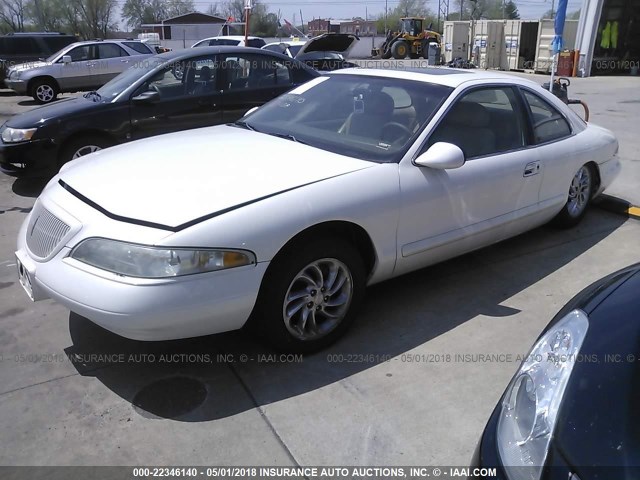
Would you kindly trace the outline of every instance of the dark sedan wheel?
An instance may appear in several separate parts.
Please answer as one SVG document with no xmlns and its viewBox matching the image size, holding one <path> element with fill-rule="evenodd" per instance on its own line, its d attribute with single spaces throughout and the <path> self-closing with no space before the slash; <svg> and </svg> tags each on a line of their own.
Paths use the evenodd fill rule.
<svg viewBox="0 0 640 480">
<path fill-rule="evenodd" d="M 594 170 L 588 165 L 583 165 L 576 173 L 573 178 L 569 188 L 569 192 L 567 201 L 561 212 L 554 219 L 555 224 L 563 228 L 568 228 L 574 226 L 579 223 L 586 213 L 593 194 L 594 178 Z"/>
<path fill-rule="evenodd" d="M 365 275 L 363 263 L 357 250 L 347 241 L 324 239 L 298 245 L 295 250 L 291 249 L 278 255 L 269 268 L 263 281 L 257 304 L 252 316 L 251 322 L 253 329 L 281 351 L 308 353 L 324 348 L 339 338 L 352 322 L 364 293 Z"/>
<path fill-rule="evenodd" d="M 64 147 L 60 156 L 59 167 L 70 161 L 111 146 L 113 143 L 106 138 L 95 135 L 88 135 L 86 136 L 78 137 L 70 142 Z"/>
<path fill-rule="evenodd" d="M 57 86 L 52 80 L 45 79 L 41 79 L 34 82 L 31 88 L 31 95 L 35 101 L 41 104 L 46 104 L 51 102 L 56 99 L 58 93 Z"/>
</svg>

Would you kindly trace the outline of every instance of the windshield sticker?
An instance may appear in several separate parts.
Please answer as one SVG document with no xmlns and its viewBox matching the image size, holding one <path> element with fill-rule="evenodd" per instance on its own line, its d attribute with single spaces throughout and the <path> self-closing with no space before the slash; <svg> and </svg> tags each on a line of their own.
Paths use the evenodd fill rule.
<svg viewBox="0 0 640 480">
<path fill-rule="evenodd" d="M 289 92 L 289 94 L 300 95 L 304 93 L 310 89 L 329 79 L 330 77 L 327 76 L 323 77 L 318 77 L 294 89 Z"/>
<path fill-rule="evenodd" d="M 386 151 L 387 149 L 388 151 L 391 146 L 392 145 L 385 143 L 381 142 L 380 141 L 376 147 L 382 149 Z"/>
<path fill-rule="evenodd" d="M 364 112 L 365 108 L 365 106 L 362 94 L 358 94 L 360 95 L 354 97 L 353 102 L 353 112 L 359 114 L 365 113 Z"/>
</svg>

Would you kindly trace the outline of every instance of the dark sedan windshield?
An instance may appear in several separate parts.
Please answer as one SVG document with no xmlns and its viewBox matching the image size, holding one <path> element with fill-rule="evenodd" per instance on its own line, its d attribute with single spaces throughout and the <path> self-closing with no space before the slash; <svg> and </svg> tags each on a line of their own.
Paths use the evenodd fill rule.
<svg viewBox="0 0 640 480">
<path fill-rule="evenodd" d="M 398 162 L 452 90 L 445 86 L 416 81 L 393 78 L 358 75 L 330 75 L 317 78 L 268 103 L 244 119 L 243 125 L 259 132 L 283 137 L 329 151 L 375 162 Z"/>
<path fill-rule="evenodd" d="M 167 63 L 166 59 L 155 58 L 143 59 L 134 63 L 133 65 L 104 85 L 97 91 L 103 101 L 110 102 L 123 91 L 149 72 L 153 70 L 160 65 Z"/>
</svg>

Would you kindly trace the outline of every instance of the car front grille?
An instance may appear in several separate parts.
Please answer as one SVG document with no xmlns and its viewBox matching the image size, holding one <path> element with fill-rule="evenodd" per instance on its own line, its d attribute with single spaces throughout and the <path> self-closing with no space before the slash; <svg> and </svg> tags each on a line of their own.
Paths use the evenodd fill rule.
<svg viewBox="0 0 640 480">
<path fill-rule="evenodd" d="M 30 220 L 27 231 L 27 245 L 30 251 L 35 255 L 41 258 L 45 258 L 58 246 L 61 241 L 70 230 L 70 226 L 65 223 L 42 206 L 37 206 Z"/>
</svg>

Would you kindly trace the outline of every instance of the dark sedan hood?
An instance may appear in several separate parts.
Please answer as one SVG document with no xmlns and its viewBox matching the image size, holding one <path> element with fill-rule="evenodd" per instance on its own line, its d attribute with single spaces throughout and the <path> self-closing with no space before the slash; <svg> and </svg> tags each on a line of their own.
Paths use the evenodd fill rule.
<svg viewBox="0 0 640 480">
<path fill-rule="evenodd" d="M 59 120 L 65 116 L 76 115 L 87 110 L 96 108 L 102 104 L 80 97 L 56 101 L 52 103 L 15 116 L 8 120 L 7 126 L 18 128 L 30 128 L 43 125 L 49 120 L 53 118 Z"/>
<path fill-rule="evenodd" d="M 631 466 L 640 466 L 640 313 L 637 308 L 640 289 L 640 273 L 637 268 L 618 278 L 617 288 L 589 313 L 589 328 L 564 396 L 553 441 L 555 447 L 583 480 L 591 478 L 589 466 L 614 466 L 623 467 L 618 471 L 620 479 L 631 478 L 624 474 L 625 468 Z"/>
<path fill-rule="evenodd" d="M 326 52 L 330 51 L 339 53 L 346 57 L 359 39 L 356 35 L 350 34 L 330 33 L 326 33 L 308 40 L 295 57 L 298 58 L 309 52 Z"/>
</svg>

